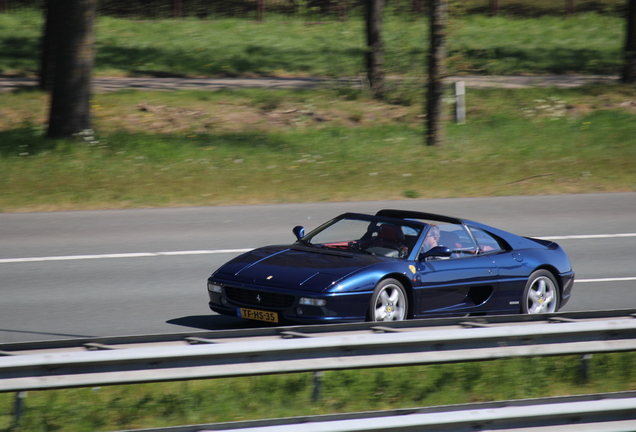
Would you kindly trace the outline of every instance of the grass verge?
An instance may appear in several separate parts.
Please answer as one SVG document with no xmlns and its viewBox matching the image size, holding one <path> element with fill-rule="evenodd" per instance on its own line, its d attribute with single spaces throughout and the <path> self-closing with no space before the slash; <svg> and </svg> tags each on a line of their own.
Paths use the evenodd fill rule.
<svg viewBox="0 0 636 432">
<path fill-rule="evenodd" d="M 96 27 L 96 57 L 94 74 L 108 76 L 122 75 L 133 76 L 301 76 L 354 77 L 364 73 L 365 34 L 363 20 L 355 18 L 343 23 L 335 21 L 306 23 L 295 19 L 276 17 L 261 23 L 234 19 L 212 21 L 195 19 L 140 21 L 101 17 Z M 624 18 L 589 13 L 570 17 L 514 18 L 510 17 L 462 16 L 453 19 L 449 27 L 449 66 L 451 74 L 479 74 L 494 75 L 564 73 L 599 74 L 618 74 L 623 62 Z M 428 20 L 424 17 L 402 18 L 388 15 L 385 21 L 383 35 L 385 50 L 384 68 L 389 75 L 422 77 L 425 73 L 428 44 Z M 42 14 L 26 11 L 0 15 L 0 74 L 37 75 L 39 48 L 42 26 Z"/>
<path fill-rule="evenodd" d="M 439 148 L 424 147 L 420 89 L 396 87 L 386 102 L 375 102 L 359 90 L 336 88 L 313 91 L 272 90 L 147 92 L 126 91 L 97 95 L 93 104 L 96 132 L 77 137 L 77 141 L 56 141 L 43 138 L 46 96 L 36 92 L 19 92 L 5 96 L 0 103 L 0 211 L 28 211 L 328 201 L 632 191 L 636 189 L 636 89 L 629 86 L 601 86 L 569 89 L 469 90 L 467 125 L 448 124 L 446 145 Z"/>
</svg>

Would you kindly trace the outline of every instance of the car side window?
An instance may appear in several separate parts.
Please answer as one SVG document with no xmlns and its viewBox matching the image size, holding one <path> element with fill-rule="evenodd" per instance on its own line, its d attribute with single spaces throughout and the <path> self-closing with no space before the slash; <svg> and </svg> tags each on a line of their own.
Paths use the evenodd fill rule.
<svg viewBox="0 0 636 432">
<path fill-rule="evenodd" d="M 475 255 L 478 250 L 477 246 L 463 225 L 453 224 L 444 224 L 439 226 L 439 239 L 437 244 L 441 246 L 445 246 L 451 249 L 453 253 L 450 258 L 461 258 Z"/>
<path fill-rule="evenodd" d="M 474 227 L 469 227 L 471 232 L 477 241 L 480 252 L 485 253 L 489 253 L 498 252 L 504 250 L 504 247 L 501 245 L 496 237 L 481 229 Z"/>
</svg>

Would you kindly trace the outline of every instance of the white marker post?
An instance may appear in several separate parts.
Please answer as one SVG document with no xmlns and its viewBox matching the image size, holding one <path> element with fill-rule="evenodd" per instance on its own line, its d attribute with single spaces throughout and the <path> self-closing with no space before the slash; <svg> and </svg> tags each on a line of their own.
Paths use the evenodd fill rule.
<svg viewBox="0 0 636 432">
<path fill-rule="evenodd" d="M 455 109 L 456 124 L 464 124 L 466 120 L 465 94 L 465 85 L 464 81 L 457 81 L 455 83 L 456 111 Z"/>
</svg>

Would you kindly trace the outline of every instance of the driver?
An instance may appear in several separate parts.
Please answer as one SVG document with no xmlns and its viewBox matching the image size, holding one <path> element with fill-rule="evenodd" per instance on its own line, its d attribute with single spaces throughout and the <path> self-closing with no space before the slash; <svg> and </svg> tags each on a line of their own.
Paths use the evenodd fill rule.
<svg viewBox="0 0 636 432">
<path fill-rule="evenodd" d="M 440 235 L 440 231 L 439 226 L 435 225 L 431 225 L 431 226 L 426 235 L 422 247 L 422 252 L 426 252 L 436 246 L 438 246 L 438 242 Z"/>
</svg>

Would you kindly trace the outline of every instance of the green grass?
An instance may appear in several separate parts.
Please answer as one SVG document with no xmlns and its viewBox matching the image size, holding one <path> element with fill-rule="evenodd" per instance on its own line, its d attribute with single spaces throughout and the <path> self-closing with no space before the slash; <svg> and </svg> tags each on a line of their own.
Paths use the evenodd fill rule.
<svg viewBox="0 0 636 432">
<path fill-rule="evenodd" d="M 96 28 L 96 63 L 94 71 L 97 75 L 156 76 L 301 76 L 356 77 L 364 72 L 364 27 L 361 19 L 352 19 L 344 23 L 334 22 L 308 25 L 299 20 L 277 17 L 262 23 L 233 19 L 210 21 L 192 19 L 180 20 L 133 21 L 102 16 Z M 594 14 L 582 14 L 572 17 L 543 17 L 538 19 L 503 17 L 467 16 L 451 20 L 449 42 L 450 72 L 454 74 L 534 74 L 557 73 L 618 74 L 622 64 L 624 18 Z M 403 18 L 387 16 L 384 28 L 386 74 L 416 77 L 424 75 L 428 40 L 427 19 L 419 17 Z M 36 75 L 38 68 L 38 47 L 42 29 L 41 17 L 32 12 L 0 14 L 0 74 Z"/>
<path fill-rule="evenodd" d="M 590 14 L 577 16 L 573 18 L 549 17 L 538 19 L 514 19 L 503 17 L 491 17 L 477 16 L 459 19 L 452 30 L 449 46 L 450 65 L 455 73 L 467 73 L 493 75 L 530 74 L 567 74 L 572 73 L 595 74 L 618 74 L 622 63 L 621 54 L 623 39 L 623 23 L 621 19 Z"/>
<path fill-rule="evenodd" d="M 632 390 L 636 389 L 636 360 L 634 353 L 594 355 L 590 361 L 588 379 L 583 381 L 580 371 L 581 360 L 579 356 L 513 359 L 471 363 L 325 372 L 320 397 L 315 403 L 312 399 L 313 375 L 308 373 L 156 384 L 30 392 L 25 400 L 26 408 L 20 431 L 65 431 L 72 432 L 116 430 L 282 417 L 468 403 L 501 400 Z M 0 431 L 9 431 L 12 424 L 13 394 L 0 394 Z"/>
<path fill-rule="evenodd" d="M 566 12 L 566 2 L 547 0 L 499 0 L 500 14 L 506 15 L 527 16 L 525 17 L 550 15 L 563 16 Z M 587 12 L 593 12 L 609 14 L 614 14 L 621 13 L 625 7 L 625 3 L 618 0 L 574 0 L 576 13 Z M 455 8 L 455 13 L 486 14 L 491 14 L 491 4 L 490 0 L 451 0 L 451 9 Z"/>
<path fill-rule="evenodd" d="M 339 13 L 333 1 L 327 11 L 308 0 L 289 2 L 278 0 L 264 0 L 264 16 L 266 20 L 278 17 L 302 19 L 309 21 L 327 21 L 339 19 Z M 191 0 L 183 3 L 183 13 L 185 17 L 194 17 L 210 19 L 221 19 L 232 17 L 250 20 L 257 20 L 256 4 L 243 2 L 208 2 L 201 0 Z M 104 15 L 108 14 L 133 19 L 160 19 L 173 17 L 173 4 L 160 1 L 133 1 L 124 3 L 119 1 L 103 1 L 99 3 L 98 13 Z M 549 0 L 499 0 L 499 14 L 512 16 L 537 17 L 549 15 L 562 16 L 566 14 L 566 2 Z M 615 15 L 624 14 L 627 7 L 625 0 L 573 0 L 577 14 L 589 12 Z M 449 8 L 452 16 L 460 16 L 466 14 L 474 14 L 491 15 L 491 0 L 449 0 Z M 385 10 L 385 14 L 409 17 L 415 13 L 414 3 L 397 0 L 387 0 Z M 364 2 L 347 2 L 346 7 L 347 18 L 363 16 L 364 10 Z M 14 1 L 9 5 L 14 9 L 20 9 L 24 3 L 43 3 L 30 1 Z M 422 10 L 426 10 L 425 4 L 421 4 Z"/>
<path fill-rule="evenodd" d="M 126 91 L 96 95 L 93 105 L 96 132 L 72 141 L 51 141 L 42 136 L 46 119 L 46 95 L 36 92 L 20 92 L 6 95 L 0 102 L 0 211 L 24 211 L 330 201 L 629 191 L 636 190 L 636 112 L 634 108 L 636 89 L 628 86 L 595 86 L 574 89 L 469 90 L 467 125 L 448 124 L 446 145 L 438 149 L 424 146 L 420 89 L 396 88 L 388 97 L 403 104 L 372 101 L 364 92 L 335 88 L 316 91 L 273 90 L 145 92 Z"/>
</svg>

